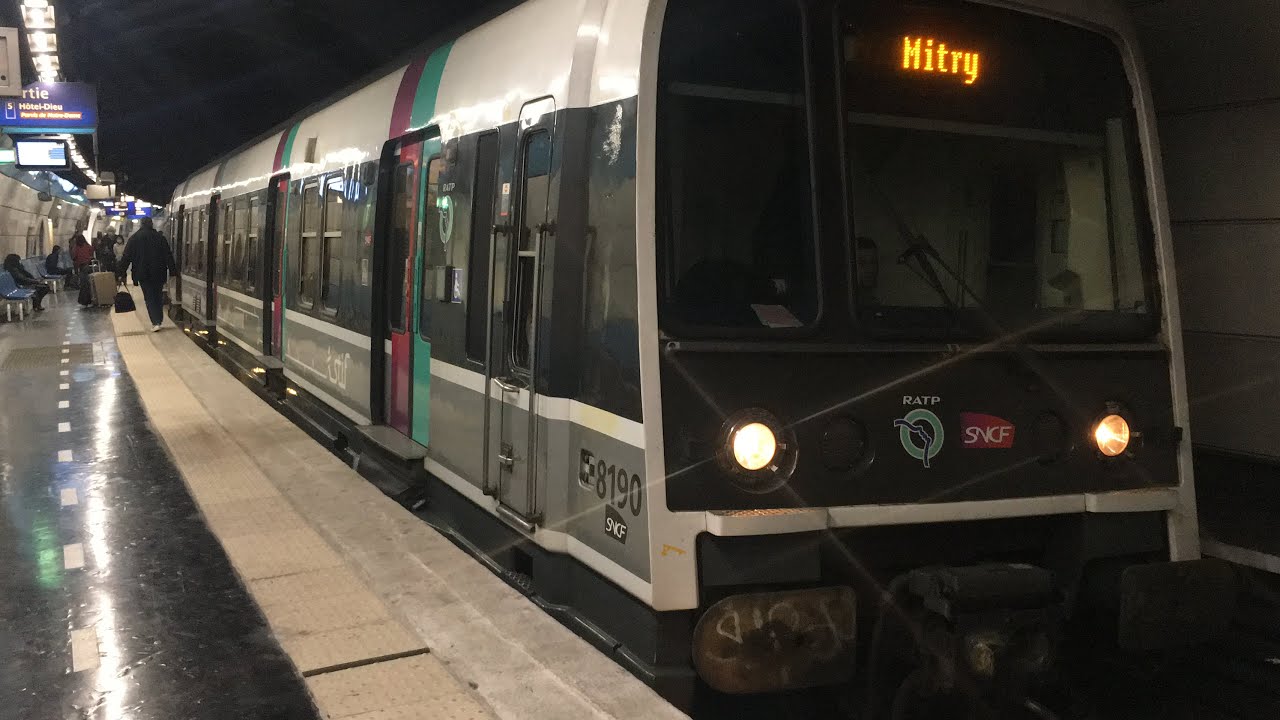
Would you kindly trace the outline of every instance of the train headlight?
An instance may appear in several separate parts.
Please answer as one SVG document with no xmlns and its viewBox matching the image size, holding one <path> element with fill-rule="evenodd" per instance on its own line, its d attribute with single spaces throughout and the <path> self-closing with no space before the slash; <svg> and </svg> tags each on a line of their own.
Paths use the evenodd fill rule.
<svg viewBox="0 0 1280 720">
<path fill-rule="evenodd" d="M 1130 443 L 1131 431 L 1128 423 L 1120 414 L 1109 414 L 1101 419 L 1096 425 L 1093 432 L 1094 439 L 1099 451 L 1106 457 L 1115 457 L 1121 455 L 1126 451 Z"/>
<path fill-rule="evenodd" d="M 777 440 L 773 431 L 762 422 L 753 422 L 733 430 L 731 439 L 733 458 L 746 471 L 757 471 L 766 467 L 774 460 L 777 450 Z"/>
<path fill-rule="evenodd" d="M 735 413 L 723 426 L 717 458 L 720 467 L 732 481 L 744 490 L 754 493 L 765 493 L 779 488 L 789 480 L 795 469 L 797 460 L 797 448 L 794 433 L 772 414 L 758 407 Z"/>
</svg>

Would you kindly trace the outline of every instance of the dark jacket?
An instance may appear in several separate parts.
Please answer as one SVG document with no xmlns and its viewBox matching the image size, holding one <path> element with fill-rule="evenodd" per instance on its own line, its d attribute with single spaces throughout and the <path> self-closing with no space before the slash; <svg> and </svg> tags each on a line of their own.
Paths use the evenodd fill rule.
<svg viewBox="0 0 1280 720">
<path fill-rule="evenodd" d="M 169 276 L 177 274 L 177 269 L 168 242 L 155 229 L 143 228 L 134 233 L 127 243 L 117 271 L 118 277 L 123 278 L 128 268 L 133 265 L 133 278 L 137 283 L 160 284 L 166 282 Z"/>
<path fill-rule="evenodd" d="M 15 263 L 3 265 L 3 269 L 9 272 L 17 286 L 26 288 L 39 287 L 43 287 L 45 283 L 31 275 L 26 269 L 19 264 Z"/>
<path fill-rule="evenodd" d="M 44 264 L 46 273 L 50 274 L 61 273 L 62 269 L 58 266 L 61 258 L 61 248 L 55 245 L 54 249 L 46 258 Z"/>
</svg>

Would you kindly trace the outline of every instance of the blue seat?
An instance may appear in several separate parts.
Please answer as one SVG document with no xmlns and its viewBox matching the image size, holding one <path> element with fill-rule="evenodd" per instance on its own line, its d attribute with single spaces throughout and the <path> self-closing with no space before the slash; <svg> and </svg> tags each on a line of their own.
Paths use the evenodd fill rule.
<svg viewBox="0 0 1280 720">
<path fill-rule="evenodd" d="M 43 259 L 35 256 L 22 260 L 21 263 L 25 269 L 35 277 L 43 280 L 50 284 L 54 302 L 57 302 L 57 294 L 65 282 L 65 277 L 60 275 L 52 275 L 48 274 L 45 268 Z"/>
<path fill-rule="evenodd" d="M 26 303 L 35 297 L 35 291 L 18 287 L 9 272 L 0 269 L 0 300 L 4 304 L 7 322 L 12 320 L 12 306 L 17 304 L 19 312 L 19 320 L 24 319 Z"/>
</svg>

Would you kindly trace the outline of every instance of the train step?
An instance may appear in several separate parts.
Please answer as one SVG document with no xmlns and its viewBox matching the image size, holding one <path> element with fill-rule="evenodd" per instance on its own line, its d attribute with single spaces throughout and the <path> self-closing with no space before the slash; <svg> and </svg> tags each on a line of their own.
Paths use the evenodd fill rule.
<svg viewBox="0 0 1280 720">
<path fill-rule="evenodd" d="M 358 431 L 367 442 L 375 446 L 384 453 L 405 463 L 419 463 L 425 459 L 427 448 L 407 437 L 392 427 L 383 425 L 358 426 Z"/>
</svg>

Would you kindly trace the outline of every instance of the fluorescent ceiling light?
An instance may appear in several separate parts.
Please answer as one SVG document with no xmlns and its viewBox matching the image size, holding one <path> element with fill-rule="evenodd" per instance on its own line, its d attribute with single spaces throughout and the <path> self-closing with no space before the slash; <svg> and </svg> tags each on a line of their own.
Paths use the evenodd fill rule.
<svg viewBox="0 0 1280 720">
<path fill-rule="evenodd" d="M 53 53 L 57 52 L 57 36 L 55 32 L 37 31 L 28 34 L 30 51 L 33 53 Z"/>
<path fill-rule="evenodd" d="M 23 14 L 24 22 L 28 30 L 54 30 L 56 27 L 54 7 L 34 7 L 28 6 L 23 8 Z"/>
</svg>

